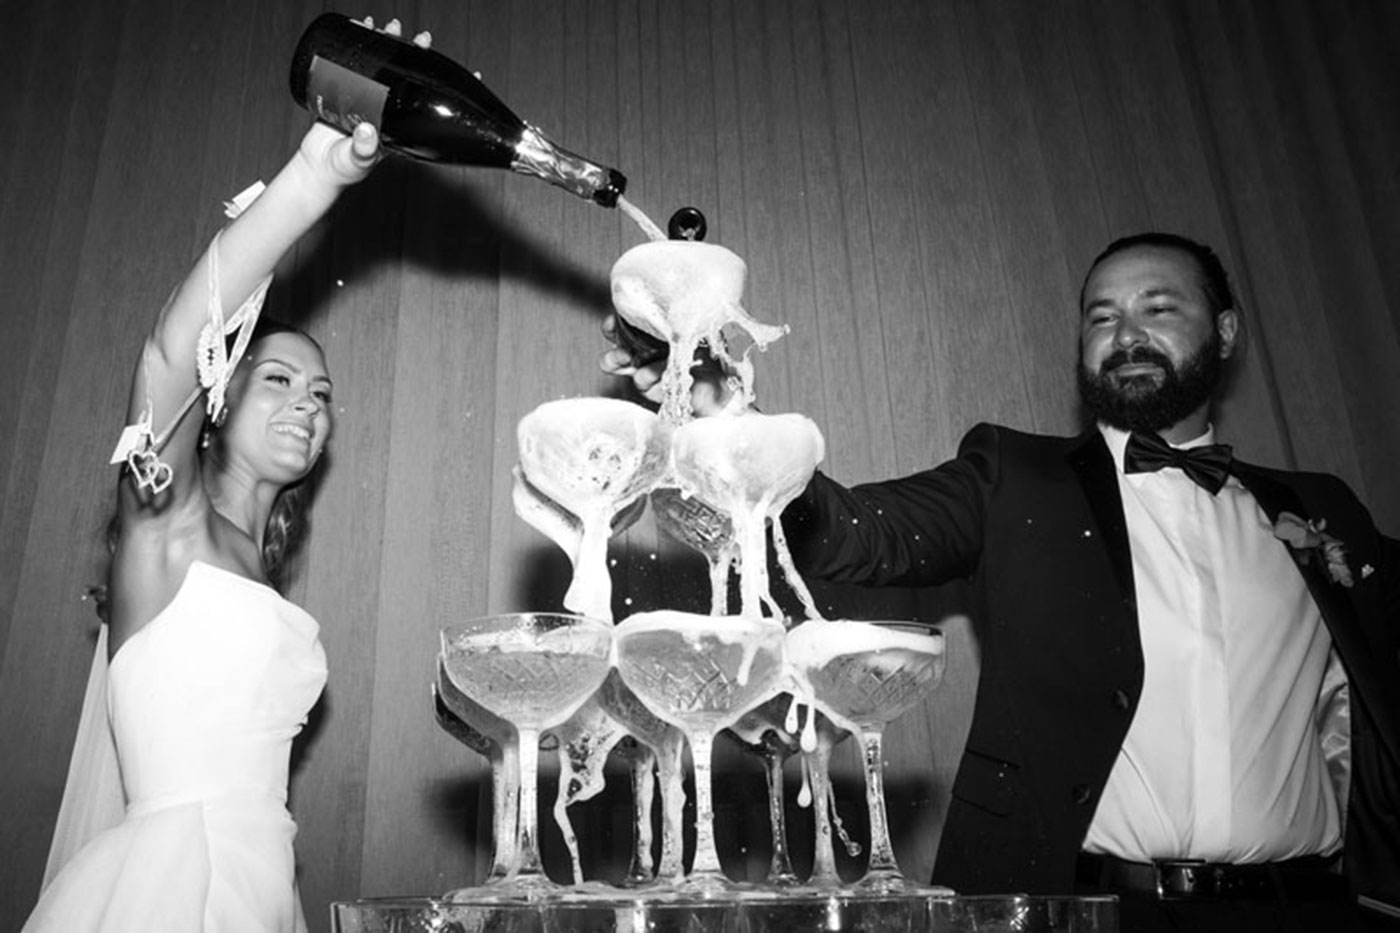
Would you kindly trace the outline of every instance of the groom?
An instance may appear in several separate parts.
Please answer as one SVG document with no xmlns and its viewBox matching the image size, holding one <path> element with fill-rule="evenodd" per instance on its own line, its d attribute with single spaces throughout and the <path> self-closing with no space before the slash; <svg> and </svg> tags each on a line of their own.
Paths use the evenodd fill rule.
<svg viewBox="0 0 1400 933">
<path fill-rule="evenodd" d="M 1400 906 L 1400 544 L 1381 534 L 1352 492 L 1337 477 L 1275 470 L 1241 462 L 1214 439 L 1211 404 L 1241 336 L 1242 322 L 1225 270 L 1210 248 L 1176 235 L 1148 233 L 1115 241 L 1093 262 L 1081 291 L 1079 387 L 1096 425 L 1078 437 L 1041 437 L 983 423 L 967 433 L 955 459 L 919 474 L 847 489 L 820 473 L 782 516 L 789 542 L 803 575 L 864 585 L 933 585 L 967 577 L 982 658 L 977 700 L 940 845 L 933 880 L 963 893 L 1115 893 L 1121 898 L 1123 929 L 1361 929 L 1377 913 L 1357 906 L 1357 896 Z M 613 353 L 603 363 L 649 389 L 655 372 L 636 372 Z"/>
</svg>

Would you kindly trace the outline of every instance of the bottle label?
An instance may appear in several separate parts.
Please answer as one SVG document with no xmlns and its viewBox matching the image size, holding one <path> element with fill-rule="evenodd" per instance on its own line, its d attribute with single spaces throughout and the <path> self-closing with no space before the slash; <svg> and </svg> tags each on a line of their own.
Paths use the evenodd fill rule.
<svg viewBox="0 0 1400 933">
<path fill-rule="evenodd" d="M 307 105 L 321 120 L 350 133 L 359 122 L 368 121 L 377 128 L 382 128 L 382 117 L 389 90 L 386 86 L 320 56 L 314 56 L 310 66 L 307 84 Z"/>
</svg>

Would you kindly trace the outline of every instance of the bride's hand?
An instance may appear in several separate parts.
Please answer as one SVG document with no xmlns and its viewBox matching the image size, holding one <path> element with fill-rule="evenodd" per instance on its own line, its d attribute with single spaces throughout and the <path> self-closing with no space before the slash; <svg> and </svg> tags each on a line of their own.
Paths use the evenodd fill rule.
<svg viewBox="0 0 1400 933">
<path fill-rule="evenodd" d="M 385 25 L 381 31 L 391 36 L 402 37 L 402 23 L 396 18 L 392 18 Z M 427 31 L 421 31 L 413 37 L 413 43 L 423 48 L 429 48 L 431 43 L 431 34 Z M 374 21 L 372 16 L 367 16 L 362 20 L 353 21 L 368 28 L 374 28 Z"/>
<path fill-rule="evenodd" d="M 378 162 L 381 156 L 379 135 L 375 127 L 367 122 L 360 122 L 349 135 L 327 124 L 316 122 L 308 129 L 298 152 L 314 172 L 336 186 L 346 186 L 363 180 Z"/>
<path fill-rule="evenodd" d="M 378 162 L 382 155 L 377 127 L 362 121 L 349 136 L 322 123 L 313 124 L 300 146 L 301 153 L 311 166 L 337 185 L 349 185 L 363 180 Z M 394 17 L 380 30 L 388 36 L 402 37 L 402 24 Z M 422 31 L 413 37 L 412 42 L 421 48 L 430 48 L 432 39 L 430 32 Z M 354 20 L 359 25 L 374 29 L 373 17 L 366 16 L 363 20 Z"/>
</svg>

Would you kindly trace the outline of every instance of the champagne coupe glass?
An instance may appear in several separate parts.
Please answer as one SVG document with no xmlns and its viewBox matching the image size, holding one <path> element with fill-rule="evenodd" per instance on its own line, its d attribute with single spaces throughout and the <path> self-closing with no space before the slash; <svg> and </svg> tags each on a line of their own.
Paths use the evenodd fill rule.
<svg viewBox="0 0 1400 933">
<path fill-rule="evenodd" d="M 657 765 L 657 755 L 653 749 L 629 735 L 617 745 L 617 754 L 628 767 L 633 803 L 633 819 L 632 850 L 627 870 L 618 885 L 626 890 L 651 886 L 656 880 L 656 867 L 652 850 L 653 836 L 651 817 L 655 793 L 655 772 Z"/>
<path fill-rule="evenodd" d="M 769 588 L 767 526 L 804 489 L 824 455 L 824 439 L 813 421 L 799 414 L 770 415 L 751 413 L 700 418 L 676 428 L 671 439 L 672 472 L 678 486 L 686 495 L 694 495 L 731 520 L 740 558 L 742 614 L 755 617 L 762 615 L 765 606 L 778 616 Z"/>
<path fill-rule="evenodd" d="M 629 730 L 631 743 L 625 740 L 619 746 L 631 766 L 634 803 L 633 855 L 623 887 L 641 887 L 657 882 L 664 884 L 679 882 L 684 877 L 682 823 L 684 806 L 683 775 L 684 734 L 676 727 L 654 715 L 623 681 L 615 668 L 610 673 L 597 693 L 600 704 Z M 660 861 L 652 871 L 652 809 L 653 791 L 658 779 L 661 788 L 662 832 Z"/>
<path fill-rule="evenodd" d="M 711 590 L 711 614 L 727 615 L 730 570 L 738 564 L 740 554 L 732 522 L 726 514 L 710 507 L 697 496 L 684 494 L 678 488 L 660 487 L 652 491 L 650 497 L 657 525 L 663 532 L 700 552 L 708 562 Z"/>
<path fill-rule="evenodd" d="M 792 868 L 789 854 L 783 796 L 784 785 L 783 766 L 787 758 L 799 751 L 799 741 L 796 729 L 789 726 L 794 699 L 791 693 L 784 691 L 746 713 L 726 730 L 747 751 L 757 756 L 764 765 L 767 785 L 772 841 L 772 853 L 765 884 L 772 887 L 794 887 L 801 881 Z"/>
<path fill-rule="evenodd" d="M 624 400 L 586 397 L 555 400 L 541 404 L 521 419 L 516 429 L 521 471 L 528 485 L 517 485 L 514 495 L 517 512 L 567 550 L 573 564 L 573 576 L 563 604 L 572 612 L 611 622 L 611 580 L 607 567 L 607 544 L 614 530 L 613 519 L 650 490 L 666 471 L 667 448 L 656 414 L 641 406 Z M 548 516 L 530 492 L 536 491 L 569 513 L 582 525 L 575 531 L 569 531 L 569 522 Z"/>
<path fill-rule="evenodd" d="M 498 716 L 514 724 L 519 734 L 519 763 L 521 778 L 517 840 L 520 864 L 508 881 L 496 886 L 507 893 L 533 898 L 561 890 L 543 871 L 538 845 L 537 770 L 540 732 L 565 721 L 599 688 L 611 667 L 613 628 L 607 623 L 583 616 L 552 613 L 525 612 L 488 616 L 444 627 L 441 631 L 441 659 L 451 683 L 466 696 Z"/>
<path fill-rule="evenodd" d="M 661 421 L 676 426 L 691 420 L 692 369 L 697 349 L 704 345 L 714 355 L 740 374 L 744 405 L 752 399 L 752 362 L 745 356 L 736 359 L 730 355 L 724 330 L 743 331 L 760 350 L 787 333 L 788 326 L 764 324 L 751 317 L 741 305 L 747 267 L 740 257 L 722 246 L 691 240 L 650 241 L 631 248 L 616 261 L 610 274 L 612 299 L 619 318 L 628 325 L 667 342 L 669 351 L 662 379 Z"/>
<path fill-rule="evenodd" d="M 493 855 L 491 868 L 483 882 L 484 887 L 505 881 L 517 864 L 519 853 L 516 847 L 519 785 L 520 781 L 518 736 L 515 727 L 467 697 L 452 682 L 441 660 L 439 660 L 437 678 L 433 686 L 436 720 L 445 731 L 487 759 L 491 766 L 493 811 Z M 457 895 L 465 895 L 472 890 L 467 888 L 448 894 L 448 900 Z"/>
<path fill-rule="evenodd" d="M 730 881 L 721 868 L 714 842 L 710 768 L 714 735 L 784 686 L 783 648 L 785 629 L 780 621 L 761 617 L 703 615 L 667 610 L 634 614 L 615 628 L 617 666 L 624 682 L 657 717 L 681 728 L 690 743 L 695 775 L 696 801 L 696 849 L 691 873 L 677 888 L 703 896 L 746 887 Z"/>
<path fill-rule="evenodd" d="M 807 801 L 813 808 L 814 824 L 814 849 L 812 870 L 805 886 L 826 894 L 842 887 L 843 882 L 837 869 L 834 852 L 832 816 L 833 797 L 830 780 L 829 763 L 832 750 L 852 734 L 813 707 L 808 713 L 814 721 L 814 737 L 805 737 L 800 741 L 813 747 L 802 750 L 808 780 Z M 859 854 L 859 847 L 845 838 L 844 830 L 839 830 L 852 856 Z"/>
<path fill-rule="evenodd" d="M 602 686 L 565 723 L 548 729 L 542 748 L 547 746 L 550 736 L 557 740 L 560 776 L 553 815 L 572 858 L 575 891 L 607 886 L 583 882 L 580 849 L 566 808 L 601 792 L 606 784 L 604 771 L 610 754 L 616 749 L 631 771 L 634 794 L 634 847 L 624 887 L 636 887 L 652 883 L 651 808 L 654 792 L 653 770 L 659 770 L 663 780 L 663 813 L 662 877 L 681 877 L 681 816 L 684 804 L 682 762 L 684 737 L 679 730 L 655 717 L 627 688 L 614 668 L 610 670 Z"/>
<path fill-rule="evenodd" d="M 600 699 L 601 687 L 566 721 L 547 730 L 541 748 L 548 747 L 550 739 L 554 739 L 559 768 L 559 775 L 553 812 L 554 820 L 561 833 L 572 864 L 572 882 L 575 892 L 607 889 L 601 882 L 585 882 L 578 838 L 568 813 L 570 805 L 593 798 L 606 788 L 605 770 L 611 752 L 628 737 L 627 727 L 603 705 Z M 616 677 L 616 670 L 609 670 L 608 678 Z"/>
<path fill-rule="evenodd" d="M 809 620 L 788 632 L 787 655 L 795 676 L 819 709 L 861 738 L 870 821 L 871 849 L 866 873 L 854 887 L 863 892 L 886 894 L 927 890 L 908 879 L 899 870 L 890 841 L 884 798 L 882 737 L 885 726 L 918 703 L 941 679 L 945 666 L 944 637 L 938 629 L 918 623 Z"/>
</svg>

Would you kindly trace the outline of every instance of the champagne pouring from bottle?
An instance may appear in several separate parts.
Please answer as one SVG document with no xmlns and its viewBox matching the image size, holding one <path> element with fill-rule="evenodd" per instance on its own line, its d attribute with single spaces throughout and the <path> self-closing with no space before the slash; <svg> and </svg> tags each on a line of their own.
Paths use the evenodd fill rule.
<svg viewBox="0 0 1400 933">
<path fill-rule="evenodd" d="M 362 23 L 340 13 L 325 13 L 308 25 L 293 54 L 290 79 L 292 97 L 317 118 L 348 133 L 362 120 L 377 126 L 383 147 L 423 161 L 508 169 L 542 179 L 604 207 L 630 207 L 621 197 L 628 181 L 619 171 L 558 147 L 539 130 L 522 120 L 469 70 L 423 43 L 399 38 L 397 28 L 377 32 L 368 18 Z M 658 237 L 639 216 L 635 209 L 629 211 L 651 238 Z"/>
</svg>

